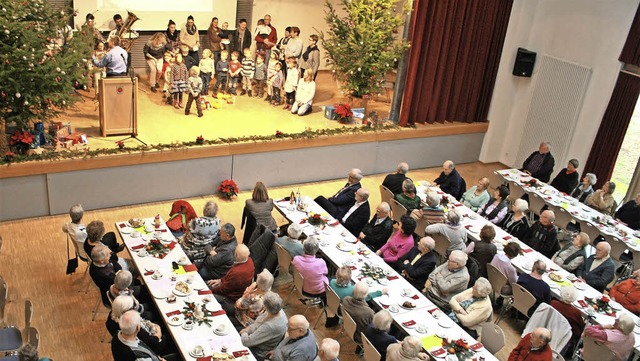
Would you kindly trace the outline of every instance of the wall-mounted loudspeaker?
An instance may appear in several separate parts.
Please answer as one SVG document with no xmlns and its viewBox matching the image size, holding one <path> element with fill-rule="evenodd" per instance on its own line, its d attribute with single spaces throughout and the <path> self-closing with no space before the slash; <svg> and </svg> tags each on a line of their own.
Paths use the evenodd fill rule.
<svg viewBox="0 0 640 361">
<path fill-rule="evenodd" d="M 536 53 L 522 48 L 518 48 L 515 62 L 512 74 L 516 76 L 525 77 L 531 77 L 532 75 L 536 58 Z"/>
</svg>

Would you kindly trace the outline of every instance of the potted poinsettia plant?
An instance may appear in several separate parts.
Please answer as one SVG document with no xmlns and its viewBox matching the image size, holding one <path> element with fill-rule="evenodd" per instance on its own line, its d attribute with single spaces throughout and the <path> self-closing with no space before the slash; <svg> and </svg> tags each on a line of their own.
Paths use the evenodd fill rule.
<svg viewBox="0 0 640 361">
<path fill-rule="evenodd" d="M 17 131 L 11 136 L 10 141 L 10 145 L 14 146 L 16 150 L 19 154 L 25 154 L 28 150 L 35 139 L 34 135 L 28 131 Z"/>
<path fill-rule="evenodd" d="M 335 105 L 334 116 L 334 120 L 336 120 L 340 123 L 344 124 L 348 124 L 353 122 L 353 113 L 350 105 L 348 104 L 341 103 L 337 105 Z"/>
<path fill-rule="evenodd" d="M 239 193 L 239 189 L 236 183 L 232 180 L 227 179 L 223 181 L 222 181 L 220 185 L 218 187 L 218 192 L 225 197 L 225 198 L 230 199 L 235 196 Z"/>
</svg>

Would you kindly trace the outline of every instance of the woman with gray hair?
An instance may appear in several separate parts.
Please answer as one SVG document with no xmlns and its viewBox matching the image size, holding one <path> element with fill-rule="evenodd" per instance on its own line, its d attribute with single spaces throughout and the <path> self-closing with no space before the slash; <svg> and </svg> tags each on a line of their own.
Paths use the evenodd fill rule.
<svg viewBox="0 0 640 361">
<path fill-rule="evenodd" d="M 595 174 L 591 173 L 587 173 L 583 178 L 581 184 L 576 187 L 571 193 L 571 196 L 579 200 L 580 202 L 585 203 L 587 197 L 594 192 L 593 186 L 597 183 L 597 178 Z"/>
<path fill-rule="evenodd" d="M 296 222 L 289 224 L 287 231 L 287 236 L 279 237 L 275 242 L 279 244 L 293 257 L 298 256 L 302 256 L 304 253 L 301 238 L 303 234 L 302 227 Z"/>
<path fill-rule="evenodd" d="M 519 239 L 523 239 L 528 234 L 530 226 L 529 221 L 525 213 L 528 209 L 528 202 L 522 199 L 516 199 L 511 208 L 511 210 L 499 224 L 497 225 L 513 236 Z"/>
<path fill-rule="evenodd" d="M 635 338 L 633 332 L 635 325 L 632 317 L 626 313 L 622 313 L 618 319 L 616 319 L 613 325 L 608 325 L 604 326 L 600 325 L 593 325 L 587 326 L 584 332 L 585 337 L 590 337 L 597 342 L 604 345 L 613 352 L 617 360 L 627 360 L 633 350 L 635 342 Z"/>
<path fill-rule="evenodd" d="M 315 237 L 310 237 L 303 243 L 304 256 L 295 256 L 292 262 L 294 267 L 304 278 L 302 293 L 309 297 L 315 297 L 321 299 L 313 302 L 320 302 L 320 300 L 326 304 L 325 286 L 328 282 L 327 273 L 328 275 L 328 269 L 325 261 L 321 258 L 316 258 L 316 254 L 319 250 L 319 246 Z"/>
<path fill-rule="evenodd" d="M 68 234 L 70 239 L 78 246 L 78 250 L 81 251 L 79 255 L 87 259 L 91 258 L 86 253 L 83 248 L 83 244 L 87 238 L 87 234 L 86 227 L 81 222 L 83 217 L 84 211 L 81 204 L 75 204 L 69 209 L 70 222 L 64 224 L 62 227 L 63 232 Z"/>
<path fill-rule="evenodd" d="M 561 170 L 553 180 L 550 185 L 554 187 L 559 191 L 568 194 L 572 192 L 579 184 L 579 174 L 577 170 L 579 166 L 579 161 L 576 159 L 571 159 L 568 163 L 567 167 Z"/>
<path fill-rule="evenodd" d="M 250 349 L 259 361 L 265 359 L 267 353 L 275 349 L 284 336 L 287 330 L 288 322 L 287 317 L 283 310 L 283 302 L 278 294 L 269 291 L 263 296 L 263 301 L 265 312 L 258 317 L 254 323 L 247 327 L 240 330 L 242 344 Z"/>
<path fill-rule="evenodd" d="M 217 216 L 218 210 L 218 205 L 213 201 L 208 201 L 203 208 L 203 216 L 193 219 L 188 225 L 187 233 L 184 237 L 181 242 L 183 249 L 189 258 L 193 261 L 204 259 L 206 256 L 205 247 L 213 242 L 219 235 L 220 222 Z"/>
<path fill-rule="evenodd" d="M 105 323 L 107 329 L 112 336 L 113 337 L 117 337 L 117 332 L 121 329 L 118 323 L 125 312 L 132 310 L 137 310 L 138 304 L 134 297 L 127 295 L 120 295 L 114 299 L 109 315 Z M 157 353 L 163 353 L 168 343 L 167 338 L 163 339 L 162 335 L 163 331 L 159 325 L 147 320 L 148 316 L 141 315 L 140 330 L 137 337 Z"/>
<path fill-rule="evenodd" d="M 609 215 L 613 215 L 615 211 L 613 208 L 615 201 L 612 196 L 616 187 L 615 183 L 611 181 L 606 181 L 602 188 L 596 191 L 587 197 L 585 203 L 589 206 L 601 212 Z"/>
<path fill-rule="evenodd" d="M 386 352 L 389 345 L 394 344 L 398 342 L 395 336 L 389 334 L 389 333 L 393 319 L 388 310 L 381 310 L 374 315 L 372 321 L 368 326 L 364 333 L 367 338 L 381 355 L 381 361 L 386 360 Z"/>
<path fill-rule="evenodd" d="M 489 295 L 492 291 L 492 287 L 489 281 L 483 277 L 479 277 L 476 281 L 473 287 L 466 290 L 451 298 L 449 304 L 452 310 L 449 317 L 457 323 L 474 338 L 476 338 L 481 335 L 482 323 L 492 320 L 493 313 L 493 307 Z"/>
<path fill-rule="evenodd" d="M 572 334 L 570 340 L 565 349 L 569 350 L 573 350 L 583 331 L 585 326 L 585 320 L 583 319 L 581 311 L 572 305 L 578 298 L 577 292 L 574 287 L 560 287 L 560 299 L 552 299 L 550 305 L 564 316 L 571 326 Z"/>
<path fill-rule="evenodd" d="M 444 235 L 450 242 L 450 244 L 447 250 L 447 256 L 454 250 L 466 250 L 467 232 L 460 223 L 461 216 L 457 211 L 452 209 L 447 214 L 447 224 L 431 224 L 426 227 L 425 231 L 426 235 L 432 236 L 436 234 Z"/>
<path fill-rule="evenodd" d="M 232 321 L 235 325 L 233 314 L 241 327 L 246 327 L 252 324 L 257 317 L 264 312 L 263 303 L 263 298 L 266 293 L 270 292 L 274 281 L 273 275 L 265 268 L 257 277 L 255 282 L 252 283 L 244 292 L 242 297 L 235 301 L 235 307 L 229 310 L 225 310 Z"/>
<path fill-rule="evenodd" d="M 395 195 L 395 200 L 396 200 L 407 209 L 407 214 L 410 214 L 413 210 L 421 208 L 421 201 L 420 197 L 416 193 L 416 187 L 411 179 L 405 179 L 402 184 L 402 193 Z"/>
<path fill-rule="evenodd" d="M 407 336 L 402 342 L 389 345 L 387 349 L 386 361 L 420 361 L 429 359 L 428 354 L 421 352 L 422 348 L 422 341 L 416 336 Z"/>
</svg>

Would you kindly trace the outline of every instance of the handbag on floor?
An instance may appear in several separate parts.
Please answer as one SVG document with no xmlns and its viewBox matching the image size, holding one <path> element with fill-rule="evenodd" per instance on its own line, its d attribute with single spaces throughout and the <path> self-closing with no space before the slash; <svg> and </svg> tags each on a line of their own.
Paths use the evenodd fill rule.
<svg viewBox="0 0 640 361">
<path fill-rule="evenodd" d="M 75 272 L 78 267 L 78 258 L 77 253 L 74 258 L 70 258 L 70 252 L 69 237 L 67 234 L 67 251 L 68 259 L 66 273 L 68 275 L 75 273 Z"/>
</svg>

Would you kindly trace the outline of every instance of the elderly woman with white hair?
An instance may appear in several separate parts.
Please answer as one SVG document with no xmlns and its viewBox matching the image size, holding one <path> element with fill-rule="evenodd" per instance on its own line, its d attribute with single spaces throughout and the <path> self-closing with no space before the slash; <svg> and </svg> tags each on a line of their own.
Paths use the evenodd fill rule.
<svg viewBox="0 0 640 361">
<path fill-rule="evenodd" d="M 569 272 L 574 272 L 579 268 L 580 268 L 587 258 L 587 254 L 585 248 L 590 242 L 590 238 L 588 234 L 582 232 L 574 236 L 572 242 L 568 243 L 551 258 L 553 262 Z"/>
<path fill-rule="evenodd" d="M 594 192 L 593 186 L 597 183 L 597 178 L 595 174 L 591 173 L 587 173 L 582 179 L 582 183 L 577 186 L 571 193 L 571 196 L 579 200 L 580 202 L 585 203 L 587 197 Z"/>
<path fill-rule="evenodd" d="M 590 207 L 596 210 L 606 214 L 613 215 L 615 211 L 613 208 L 615 201 L 612 195 L 615 191 L 616 185 L 613 181 L 608 181 L 604 183 L 601 189 L 597 190 L 586 198 L 585 203 Z"/>
<path fill-rule="evenodd" d="M 274 279 L 273 275 L 265 268 L 257 277 L 255 282 L 245 289 L 243 296 L 236 301 L 232 310 L 225 310 L 233 323 L 234 319 L 232 316 L 235 314 L 235 318 L 242 327 L 246 327 L 252 324 L 258 316 L 264 312 L 263 302 L 263 298 L 266 293 L 270 292 L 273 285 Z"/>
<path fill-rule="evenodd" d="M 243 345 L 249 347 L 254 356 L 259 360 L 263 360 L 268 352 L 274 349 L 282 339 L 287 331 L 287 317 L 283 310 L 283 302 L 280 296 L 273 292 L 269 291 L 264 294 L 263 301 L 265 311 L 249 326 L 239 331 Z"/>
<path fill-rule="evenodd" d="M 633 331 L 635 326 L 633 318 L 630 315 L 623 313 L 616 319 L 613 325 L 608 325 L 604 326 L 600 325 L 593 325 L 587 326 L 584 332 L 585 337 L 590 337 L 596 341 L 604 345 L 613 352 L 617 360 L 623 361 L 628 359 L 633 350 L 635 342 L 635 339 Z"/>
<path fill-rule="evenodd" d="M 141 315 L 140 330 L 137 337 L 141 340 L 154 351 L 157 353 L 162 353 L 167 349 L 168 339 L 170 338 L 163 338 L 163 332 L 161 327 L 157 324 L 151 322 Z M 120 329 L 120 327 L 118 323 L 125 312 L 136 309 L 138 305 L 136 300 L 132 296 L 124 295 L 120 295 L 114 299 L 109 315 L 105 323 L 107 329 L 114 338 Z"/>
<path fill-rule="evenodd" d="M 70 239 L 74 242 L 79 245 L 81 250 L 83 244 L 87 237 L 87 233 L 85 225 L 81 223 L 83 216 L 84 212 L 83 208 L 81 204 L 75 204 L 69 209 L 70 222 L 64 224 L 62 228 L 63 232 L 68 234 Z M 84 256 L 84 252 L 79 255 Z M 89 255 L 86 256 L 89 258 Z"/>
<path fill-rule="evenodd" d="M 585 321 L 580 310 L 572 305 L 578 298 L 577 290 L 573 287 L 560 287 L 560 299 L 552 299 L 550 305 L 565 317 L 571 326 L 572 336 L 565 349 L 569 351 L 573 350 L 574 347 L 578 341 L 585 327 Z"/>
<path fill-rule="evenodd" d="M 435 234 L 440 234 L 446 237 L 451 242 L 447 250 L 447 255 L 456 250 L 466 250 L 467 232 L 462 226 L 460 222 L 461 218 L 460 214 L 458 211 L 451 209 L 447 214 L 447 224 L 432 224 L 427 226 L 425 230 L 426 235 L 432 236 Z"/>
<path fill-rule="evenodd" d="M 472 186 L 469 190 L 465 192 L 460 200 L 466 207 L 470 208 L 474 212 L 481 208 L 485 204 L 490 200 L 490 196 L 487 190 L 490 186 L 490 182 L 487 177 L 483 177 L 478 180 L 476 185 Z"/>
<path fill-rule="evenodd" d="M 408 336 L 400 343 L 395 343 L 388 346 L 386 354 L 386 361 L 415 361 L 428 360 L 429 358 L 427 354 L 422 352 L 422 342 L 418 336 Z"/>
<path fill-rule="evenodd" d="M 322 258 L 316 258 L 316 254 L 320 248 L 318 242 L 314 237 L 310 237 L 303 243 L 304 255 L 294 257 L 292 263 L 295 269 L 300 272 L 304 279 L 302 293 L 309 297 L 319 298 L 326 303 L 325 284 L 329 282 L 327 276 L 328 270 L 326 263 Z"/>
<path fill-rule="evenodd" d="M 497 225 L 513 236 L 519 239 L 523 239 L 529 231 L 530 227 L 529 221 L 526 215 L 528 208 L 528 202 L 522 199 L 516 199 L 511 208 L 511 212 L 507 213 L 503 220 L 499 223 Z"/>
<path fill-rule="evenodd" d="M 451 298 L 466 289 L 470 278 L 466 265 L 468 258 L 467 254 L 463 251 L 457 250 L 453 250 L 448 258 L 448 262 L 437 267 L 429 276 L 425 284 L 424 291 L 427 297 L 439 307 L 448 309 Z"/>
<path fill-rule="evenodd" d="M 217 216 L 218 210 L 218 205 L 213 201 L 208 201 L 203 208 L 203 216 L 193 219 L 188 225 L 187 233 L 181 243 L 183 249 L 189 258 L 193 261 L 204 259 L 207 255 L 204 248 L 215 240 L 219 236 L 220 222 Z"/>
<path fill-rule="evenodd" d="M 474 339 L 481 335 L 482 322 L 491 321 L 493 313 L 493 307 L 489 295 L 492 291 L 492 287 L 489 281 L 483 277 L 479 277 L 476 281 L 473 287 L 466 290 L 451 298 L 449 304 L 452 310 L 449 317 L 461 325 L 462 328 L 467 331 Z"/>
<path fill-rule="evenodd" d="M 402 184 L 402 193 L 396 194 L 394 198 L 402 205 L 407 209 L 407 214 L 409 214 L 415 209 L 421 209 L 421 201 L 420 197 L 416 193 L 416 187 L 411 179 L 405 179 Z"/>
<path fill-rule="evenodd" d="M 386 360 L 386 355 L 387 347 L 392 344 L 399 342 L 394 336 L 389 333 L 393 319 L 389 311 L 385 310 L 381 310 L 374 315 L 371 323 L 367 327 L 364 333 L 367 338 L 375 348 L 381 355 L 381 361 Z"/>
<path fill-rule="evenodd" d="M 303 234 L 302 227 L 298 223 L 294 222 L 289 225 L 287 229 L 287 236 L 279 237 L 276 241 L 276 243 L 280 244 L 292 257 L 301 256 L 304 254 L 303 247 L 303 242 L 301 238 Z"/>
</svg>

